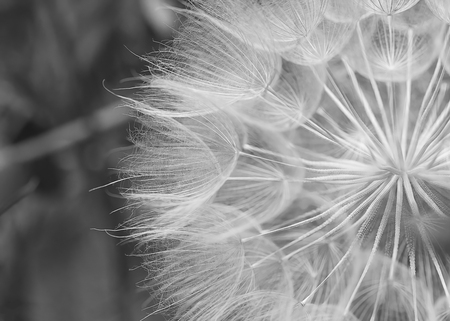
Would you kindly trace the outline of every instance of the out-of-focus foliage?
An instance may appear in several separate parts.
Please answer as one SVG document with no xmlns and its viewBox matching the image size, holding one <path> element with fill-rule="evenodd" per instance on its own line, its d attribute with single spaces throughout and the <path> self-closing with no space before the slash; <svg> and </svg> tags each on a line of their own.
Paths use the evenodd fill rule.
<svg viewBox="0 0 450 321">
<path fill-rule="evenodd" d="M 0 163 L 2 163 L 2 151 L 7 147 L 11 149 L 35 137 L 49 133 L 82 117 L 86 119 L 88 138 L 53 154 L 0 168 L 0 320 L 59 320 L 141 320 L 147 313 L 139 313 L 147 296 L 136 291 L 136 282 L 144 277 L 140 271 L 128 272 L 138 264 L 124 254 L 131 252 L 132 245 L 115 246 L 120 241 L 92 228 L 115 229 L 127 214 L 119 212 L 109 215 L 112 211 L 125 205 L 123 201 L 108 194 L 118 194 L 113 188 L 102 189 L 88 193 L 90 189 L 109 183 L 113 179 L 118 161 L 123 155 L 123 148 L 129 145 L 126 139 L 129 126 L 125 117 L 122 125 L 102 126 L 108 130 L 100 132 L 96 123 L 88 118 L 96 111 L 119 100 L 107 90 L 133 87 L 133 80 L 121 84 L 122 79 L 134 78 L 145 68 L 139 57 L 156 49 L 156 41 L 162 40 L 152 31 L 139 1 L 87 0 L 0 0 Z M 116 112 L 126 114 L 125 110 Z"/>
</svg>

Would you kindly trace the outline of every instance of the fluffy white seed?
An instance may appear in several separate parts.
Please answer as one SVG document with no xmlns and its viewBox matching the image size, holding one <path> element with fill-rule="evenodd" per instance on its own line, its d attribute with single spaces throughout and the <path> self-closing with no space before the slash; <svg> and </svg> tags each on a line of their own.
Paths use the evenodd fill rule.
<svg viewBox="0 0 450 321">
<path fill-rule="evenodd" d="M 274 85 L 270 86 L 267 92 L 261 98 L 252 104 L 237 106 L 236 110 L 246 122 L 253 124 L 262 128 L 269 128 L 275 131 L 286 131 L 300 126 L 312 116 L 318 107 L 323 91 L 323 85 L 326 75 L 324 66 L 316 66 L 314 73 L 310 66 L 303 66 L 292 63 L 288 61 L 283 61 L 283 66 L 282 71 L 278 80 Z"/>
<path fill-rule="evenodd" d="M 392 264 L 391 259 L 381 256 L 376 256 L 375 261 L 368 271 L 364 278 L 358 286 L 356 294 L 350 308 L 354 315 L 361 320 L 377 320 L 381 321 L 400 320 L 413 320 L 424 321 L 433 320 L 433 306 L 431 294 L 425 285 L 411 275 L 411 271 L 405 266 L 395 264 L 393 271 L 393 277 L 389 276 Z"/>
<path fill-rule="evenodd" d="M 403 11 L 407 10 L 413 6 L 421 0 L 361 0 L 362 3 L 367 9 L 376 14 L 383 15 L 392 15 L 403 12 Z"/>
<path fill-rule="evenodd" d="M 132 179 L 134 185 L 128 193 L 129 199 L 149 204 L 153 208 L 163 211 L 174 210 L 180 207 L 183 211 L 196 207 L 211 198 L 232 172 L 236 164 L 241 146 L 245 141 L 245 132 L 238 120 L 227 114 L 217 109 L 211 103 L 210 107 L 216 112 L 194 117 L 176 118 L 160 117 L 158 110 L 154 110 L 149 106 L 145 109 L 146 114 L 140 117 L 142 127 L 134 134 L 134 142 L 137 148 L 136 153 L 128 158 L 128 170 L 124 172 L 127 178 Z"/>
<path fill-rule="evenodd" d="M 157 58 L 148 58 L 149 62 L 155 67 L 152 71 L 158 79 L 162 78 L 171 82 L 171 87 L 181 87 L 181 91 L 188 88 L 223 105 L 229 105 L 242 100 L 250 100 L 263 94 L 271 83 L 277 78 L 281 68 L 281 58 L 273 52 L 256 49 L 247 42 L 240 41 L 231 34 L 223 30 L 205 18 L 187 17 L 182 28 L 171 47 L 159 52 Z"/>
<path fill-rule="evenodd" d="M 398 28 L 397 29 L 389 18 L 373 16 L 364 20 L 360 24 L 360 28 L 350 41 L 344 53 L 353 69 L 354 69 L 368 78 L 371 73 L 375 79 L 379 81 L 396 82 L 405 81 L 409 78 L 414 79 L 421 75 L 425 71 L 429 68 L 439 53 L 442 45 L 443 29 L 440 23 L 434 24 L 428 28 L 421 30 Z M 408 67 L 411 72 L 408 74 Z"/>
<path fill-rule="evenodd" d="M 326 0 L 264 0 L 260 1 L 254 0 L 192 0 L 194 7 L 199 8 L 202 13 L 206 14 L 208 18 L 221 28 L 231 33 L 237 38 L 251 43 L 257 48 L 281 52 L 294 47 L 299 40 L 308 36 L 315 28 L 322 18 L 327 2 Z"/>
<path fill-rule="evenodd" d="M 306 65 L 316 65 L 325 63 L 340 53 L 343 48 L 351 38 L 355 28 L 355 22 L 337 22 L 324 18 L 309 36 L 298 42 L 297 46 L 282 53 L 283 58 L 297 64 Z"/>
<path fill-rule="evenodd" d="M 249 130 L 248 152 L 240 156 L 235 169 L 225 183 L 217 193 L 214 202 L 233 206 L 254 219 L 261 224 L 278 216 L 283 210 L 287 208 L 300 193 L 303 182 L 304 169 L 297 155 L 288 148 L 288 141 L 282 136 L 276 133 L 264 131 L 254 128 Z"/>
</svg>

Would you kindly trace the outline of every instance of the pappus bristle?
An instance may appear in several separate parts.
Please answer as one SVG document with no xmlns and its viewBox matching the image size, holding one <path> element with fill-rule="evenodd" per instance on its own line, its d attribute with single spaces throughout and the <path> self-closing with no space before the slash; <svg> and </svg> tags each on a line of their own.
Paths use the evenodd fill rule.
<svg viewBox="0 0 450 321">
<path fill-rule="evenodd" d="M 263 238 L 259 238 L 243 244 L 240 237 L 248 235 L 249 231 L 240 233 L 233 228 L 242 217 L 238 210 L 218 205 L 206 205 L 196 210 L 195 217 L 183 230 L 169 232 L 154 254 L 141 253 L 147 261 L 150 274 L 149 284 L 161 297 L 160 311 L 167 311 L 178 320 L 276 320 L 290 314 L 293 306 L 291 298 L 292 286 L 289 276 L 291 272 L 280 258 L 274 257 L 257 267 L 252 267 L 252 263 L 277 249 L 273 243 Z"/>
<path fill-rule="evenodd" d="M 369 10 L 376 14 L 381 15 L 394 15 L 402 12 L 409 9 L 419 2 L 421 0 L 360 0 L 362 5 L 368 10 Z"/>
<path fill-rule="evenodd" d="M 283 58 L 300 65 L 317 65 L 325 63 L 336 56 L 345 46 L 350 39 L 356 26 L 356 21 L 344 22 L 335 22 L 324 17 L 311 34 L 298 42 L 297 46 L 282 53 Z"/>
<path fill-rule="evenodd" d="M 347 252 L 355 236 L 351 231 L 341 231 L 332 235 L 327 234 L 331 227 L 314 231 L 322 222 L 315 219 L 314 214 L 320 212 L 315 208 L 309 211 L 298 207 L 303 202 L 298 200 L 278 218 L 267 231 L 267 237 L 272 238 L 284 253 L 284 257 L 293 273 L 295 298 L 300 302 L 306 301 L 315 304 L 338 304 L 342 301 L 344 292 L 349 285 L 357 267 L 351 259 L 355 253 Z M 304 219 L 299 221 L 299 216 Z"/>
<path fill-rule="evenodd" d="M 354 316 L 355 315 L 349 314 L 344 315 L 344 311 L 341 307 L 334 305 L 319 305 L 309 304 L 300 307 L 296 310 L 295 319 L 293 320 L 300 321 L 360 321 L 363 319 L 359 319 Z"/>
<path fill-rule="evenodd" d="M 218 191 L 214 200 L 215 203 L 226 204 L 234 207 L 256 220 L 261 224 L 271 220 L 276 217 L 296 199 L 302 188 L 304 172 L 298 157 L 289 147 L 289 141 L 283 136 L 277 133 L 264 131 L 257 128 L 248 128 L 248 143 L 244 148 L 245 153 L 240 156 L 235 169 L 222 187 Z"/>
<path fill-rule="evenodd" d="M 376 255 L 374 258 L 374 263 L 368 270 L 364 270 L 365 274 L 358 283 L 353 294 L 351 305 L 353 313 L 359 320 L 377 320 L 381 321 L 398 320 L 416 320 L 420 321 L 435 320 L 432 297 L 428 288 L 417 279 L 412 278 L 410 270 L 405 266 L 396 263 L 392 268 L 392 261 L 385 257 Z M 392 277 L 388 276 L 391 272 L 395 275 Z"/>
<path fill-rule="evenodd" d="M 317 110 L 323 91 L 323 85 L 326 75 L 325 68 L 321 66 L 317 67 L 316 73 L 319 77 L 319 80 L 308 66 L 297 65 L 288 61 L 284 60 L 282 71 L 277 81 L 270 86 L 265 94 L 253 103 L 236 106 L 235 110 L 245 122 L 264 128 L 269 128 L 274 131 L 283 132 L 300 126 Z"/>
<path fill-rule="evenodd" d="M 145 110 L 145 114 L 141 114 L 140 120 L 143 125 L 136 130 L 133 136 L 133 140 L 137 149 L 135 153 L 126 160 L 128 168 L 124 170 L 125 178 L 132 179 L 133 185 L 127 192 L 128 198 L 139 204 L 150 202 L 153 209 L 160 211 L 187 211 L 198 206 L 212 197 L 225 181 L 234 169 L 239 155 L 239 151 L 245 142 L 245 131 L 239 121 L 232 116 L 214 107 L 213 103 L 209 102 L 211 113 L 189 117 L 161 117 L 160 111 L 149 106 Z"/>
<path fill-rule="evenodd" d="M 260 96 L 273 81 L 277 78 L 281 68 L 281 60 L 279 56 L 269 50 L 262 50 L 254 48 L 251 44 L 238 40 L 232 35 L 218 27 L 205 18 L 192 16 L 188 16 L 184 22 L 182 28 L 169 48 L 159 51 L 157 57 L 149 57 L 148 61 L 154 66 L 153 75 L 149 80 L 150 84 L 162 78 L 166 81 L 170 81 L 172 87 L 188 88 L 222 104 L 228 105 L 243 100 L 248 100 Z"/>
<path fill-rule="evenodd" d="M 358 23 L 357 30 L 350 42 L 352 45 L 347 47 L 345 53 L 349 63 L 353 69 L 367 77 L 369 77 L 368 65 L 370 65 L 372 75 L 378 81 L 392 82 L 407 81 L 409 77 L 415 79 L 428 69 L 438 56 L 443 42 L 443 37 L 444 25 L 440 22 L 434 19 L 426 29 L 414 28 L 410 26 L 405 29 L 400 23 L 396 26 L 397 17 L 371 16 Z M 411 66 L 409 75 L 407 74 L 408 66 Z"/>
<path fill-rule="evenodd" d="M 255 0 L 246 1 L 240 0 L 190 0 L 193 6 L 208 17 L 211 21 L 221 28 L 228 31 L 237 38 L 251 43 L 257 48 L 281 52 L 292 48 L 302 39 L 309 36 L 321 20 L 327 4 L 327 0 L 282 0 L 278 1 L 266 0 L 259 1 Z"/>
</svg>

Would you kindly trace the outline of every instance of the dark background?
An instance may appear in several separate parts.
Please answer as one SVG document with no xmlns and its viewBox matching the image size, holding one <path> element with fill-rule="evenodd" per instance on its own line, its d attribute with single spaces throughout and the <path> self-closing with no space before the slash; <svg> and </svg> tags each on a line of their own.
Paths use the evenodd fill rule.
<svg viewBox="0 0 450 321">
<path fill-rule="evenodd" d="M 132 97 L 136 94 L 139 75 L 148 72 L 140 56 L 157 50 L 159 42 L 170 38 L 178 23 L 176 16 L 153 10 L 160 0 L 0 0 L 0 321 L 123 320 L 131 321 L 144 319 L 151 310 L 148 291 L 140 288 L 140 281 L 146 277 L 146 272 L 139 267 L 140 259 L 131 255 L 135 244 L 123 242 L 123 233 L 115 232 L 110 235 L 104 230 L 117 228 L 131 214 L 126 210 L 119 210 L 127 204 L 120 196 L 117 184 L 91 191 L 90 190 L 114 181 L 122 158 L 132 151 L 128 138 L 130 129 L 136 125 L 117 95 Z M 145 320 L 164 320 L 156 315 Z"/>
</svg>

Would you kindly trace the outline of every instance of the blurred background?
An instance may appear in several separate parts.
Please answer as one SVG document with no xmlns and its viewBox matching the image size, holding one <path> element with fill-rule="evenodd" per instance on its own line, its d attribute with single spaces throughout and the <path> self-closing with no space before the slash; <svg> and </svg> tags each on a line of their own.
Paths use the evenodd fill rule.
<svg viewBox="0 0 450 321">
<path fill-rule="evenodd" d="M 117 169 L 122 158 L 132 151 L 128 138 L 130 129 L 137 125 L 127 116 L 129 112 L 117 95 L 132 97 L 136 95 L 139 75 L 148 73 L 146 64 L 138 57 L 158 49 L 159 44 L 172 37 L 172 31 L 179 23 L 175 15 L 169 11 L 156 9 L 165 3 L 177 5 L 169 0 L 0 0 L 0 321 L 123 320 L 165 320 L 159 316 L 146 317 L 151 311 L 148 291 L 139 288 L 147 273 L 139 267 L 140 259 L 131 255 L 134 246 L 108 234 L 105 230 L 116 228 L 128 218 L 131 213 L 120 209 L 127 204 L 120 196 L 117 183 L 97 189 L 117 179 Z"/>
</svg>

